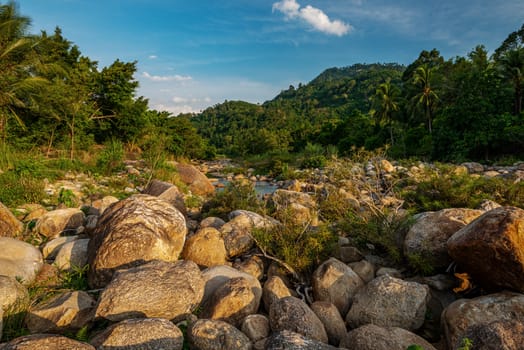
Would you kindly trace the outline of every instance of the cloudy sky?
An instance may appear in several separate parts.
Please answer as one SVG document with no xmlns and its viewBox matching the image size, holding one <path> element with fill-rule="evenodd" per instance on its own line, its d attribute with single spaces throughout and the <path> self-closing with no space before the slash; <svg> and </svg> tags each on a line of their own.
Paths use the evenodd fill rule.
<svg viewBox="0 0 524 350">
<path fill-rule="evenodd" d="M 151 108 L 170 111 L 174 114 L 182 112 L 196 112 L 225 100 L 241 100 L 257 103 L 270 99 L 291 85 L 309 82 L 326 68 L 347 66 L 356 63 L 394 62 L 408 64 L 418 57 L 421 50 L 436 48 L 447 58 L 467 55 L 477 44 L 483 44 L 492 53 L 509 33 L 520 28 L 524 20 L 524 1 L 518 0 L 242 0 L 18 0 L 20 12 L 32 19 L 32 33 L 39 33 L 42 29 L 52 33 L 57 25 L 61 28 L 64 36 L 78 46 L 83 54 L 99 62 L 99 68 L 109 65 L 115 60 L 138 61 L 138 71 L 136 77 L 140 84 L 138 95 L 149 99 Z"/>
</svg>

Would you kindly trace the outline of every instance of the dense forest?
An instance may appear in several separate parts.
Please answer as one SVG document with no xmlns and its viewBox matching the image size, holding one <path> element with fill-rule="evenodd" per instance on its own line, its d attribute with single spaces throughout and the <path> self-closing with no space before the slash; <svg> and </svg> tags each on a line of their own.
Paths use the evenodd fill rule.
<svg viewBox="0 0 524 350">
<path fill-rule="evenodd" d="M 120 142 L 128 148 L 145 152 L 159 147 L 171 155 L 192 158 L 211 158 L 217 155 L 241 157 L 257 154 L 290 154 L 313 148 L 349 156 L 353 150 L 385 148 L 391 158 L 418 157 L 430 160 L 454 161 L 477 160 L 489 162 L 524 158 L 524 117 L 522 106 L 524 63 L 524 26 L 509 35 L 491 56 L 481 44 L 464 57 L 444 58 L 437 49 L 422 51 L 417 59 L 407 66 L 396 64 L 356 64 L 348 67 L 328 69 L 309 83 L 290 86 L 273 99 L 262 104 L 255 104 L 239 101 L 226 101 L 197 114 L 174 116 L 167 112 L 149 109 L 147 98 L 136 96 L 138 84 L 134 77 L 138 62 L 124 62 L 117 59 L 109 66 L 100 68 L 97 62 L 83 55 L 78 47 L 64 37 L 59 27 L 52 33 L 42 32 L 36 35 L 28 33 L 30 19 L 19 13 L 15 2 L 0 5 L 0 143 L 4 154 L 9 150 L 41 152 L 47 156 L 62 155 L 74 160 L 77 152 L 92 150 L 94 146 Z"/>
</svg>

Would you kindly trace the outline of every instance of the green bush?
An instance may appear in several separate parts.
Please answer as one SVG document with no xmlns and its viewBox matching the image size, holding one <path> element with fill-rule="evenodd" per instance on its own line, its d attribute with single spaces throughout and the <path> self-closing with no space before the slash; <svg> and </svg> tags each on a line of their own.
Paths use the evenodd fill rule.
<svg viewBox="0 0 524 350">
<path fill-rule="evenodd" d="M 292 222 L 292 220 L 284 220 L 282 224 L 269 229 L 255 229 L 252 234 L 256 241 L 258 246 L 262 249 L 270 256 L 275 257 L 289 265 L 298 275 L 302 282 L 306 280 L 320 263 L 332 255 L 336 246 L 339 237 L 335 234 L 325 225 L 314 227 L 307 225 L 299 225 Z"/>
<path fill-rule="evenodd" d="M 78 199 L 72 190 L 63 188 L 60 188 L 60 190 L 58 196 L 58 203 L 63 204 L 67 207 L 70 208 L 77 207 L 79 203 Z"/>
<path fill-rule="evenodd" d="M 257 196 L 254 184 L 249 181 L 236 181 L 230 183 L 221 191 L 217 192 L 215 196 L 203 205 L 202 212 L 203 216 L 207 217 L 212 216 L 216 216 L 228 221 L 228 214 L 232 211 L 239 209 L 247 210 L 261 213 L 265 213 L 265 203 Z"/>
<path fill-rule="evenodd" d="M 29 203 L 40 203 L 46 196 L 44 189 L 44 184 L 40 179 L 33 177 L 31 174 L 21 175 L 11 171 L 0 174 L 0 202 L 1 202 L 8 207 L 15 207 L 22 204 Z"/>
<path fill-rule="evenodd" d="M 104 148 L 100 154 L 97 160 L 97 166 L 104 174 L 108 175 L 114 172 L 122 170 L 124 166 L 123 159 L 124 161 L 124 146 L 122 142 L 118 140 L 113 139 L 106 143 Z"/>
</svg>

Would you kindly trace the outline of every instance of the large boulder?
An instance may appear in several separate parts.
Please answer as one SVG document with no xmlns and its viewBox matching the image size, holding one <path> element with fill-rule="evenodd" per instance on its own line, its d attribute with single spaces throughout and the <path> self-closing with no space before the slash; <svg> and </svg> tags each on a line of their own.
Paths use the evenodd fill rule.
<svg viewBox="0 0 524 350">
<path fill-rule="evenodd" d="M 488 289 L 497 290 L 508 288 L 524 293 L 524 210 L 516 207 L 500 207 L 485 213 L 450 237 L 447 243 L 449 253 L 459 266 L 472 277 L 474 281 Z"/>
<path fill-rule="evenodd" d="M 77 268 L 84 268 L 87 263 L 87 258 L 89 239 L 79 239 L 63 244 L 55 258 L 54 264 L 60 269 L 65 270 L 69 270 Z"/>
<path fill-rule="evenodd" d="M 239 328 L 244 317 L 257 312 L 260 304 L 261 294 L 256 288 L 253 288 L 251 282 L 242 277 L 236 277 L 227 281 L 214 292 L 209 302 L 204 307 L 201 314 L 201 318 L 218 319 L 228 322 Z"/>
<path fill-rule="evenodd" d="M 319 266 L 314 272 L 312 278 L 312 282 L 313 294 L 316 301 L 328 301 L 335 305 L 338 309 L 341 315 L 346 315 L 352 302 L 353 297 L 356 293 L 358 289 L 364 286 L 364 282 L 349 266 L 334 258 L 330 258 Z"/>
<path fill-rule="evenodd" d="M 227 253 L 223 238 L 218 230 L 212 227 L 200 228 L 196 233 L 187 238 L 182 254 L 183 259 L 191 260 L 201 266 L 206 267 L 226 264 Z"/>
<path fill-rule="evenodd" d="M 341 340 L 347 333 L 345 323 L 339 311 L 335 305 L 329 302 L 323 301 L 316 301 L 310 306 L 313 311 L 322 322 L 327 333 L 328 337 L 329 343 L 333 345 L 338 346 Z"/>
<path fill-rule="evenodd" d="M 83 225 L 85 219 L 85 215 L 79 208 L 67 208 L 65 209 L 59 209 L 48 212 L 38 219 L 35 228 L 36 232 L 48 238 L 55 238 L 64 233 L 76 233 L 77 228 Z"/>
<path fill-rule="evenodd" d="M 0 237 L 15 237 L 22 233 L 23 229 L 23 225 L 14 215 L 4 204 L 0 203 Z"/>
<path fill-rule="evenodd" d="M 205 196 L 214 194 L 215 189 L 213 185 L 209 179 L 195 167 L 193 165 L 177 163 L 176 166 L 181 181 L 188 185 L 192 193 L 196 195 Z"/>
<path fill-rule="evenodd" d="M 429 287 L 415 282 L 410 282 L 395 278 L 388 275 L 384 275 L 374 279 L 364 287 L 360 289 L 354 297 L 354 301 L 346 317 L 346 323 L 352 328 L 356 328 L 370 323 L 384 327 L 397 327 L 409 330 L 415 330 L 419 328 L 423 325 L 430 295 Z"/>
<path fill-rule="evenodd" d="M 0 275 L 10 276 L 21 281 L 22 284 L 27 285 L 32 284 L 43 265 L 43 258 L 41 252 L 35 247 L 25 242 L 13 238 L 5 237 L 0 237 Z"/>
<path fill-rule="evenodd" d="M 45 334 L 32 334 L 34 335 L 23 336 L 12 340 L 6 343 L 0 344 L 0 350 L 58 350 L 97 350 L 92 345 L 71 339 L 64 336 Z"/>
<path fill-rule="evenodd" d="M 183 214 L 186 215 L 187 213 L 187 209 L 185 204 L 184 197 L 183 193 L 178 189 L 178 187 L 170 183 L 154 179 L 153 179 L 144 190 L 143 194 L 154 196 L 164 200 L 172 204 L 176 208 Z"/>
<path fill-rule="evenodd" d="M 242 320 L 241 328 L 240 328 L 243 333 L 248 336 L 251 341 L 256 342 L 266 338 L 269 336 L 270 330 L 269 319 L 265 315 L 259 314 L 251 314 Z"/>
<path fill-rule="evenodd" d="M 497 321 L 515 321 L 524 322 L 524 295 L 518 293 L 508 292 L 504 292 L 482 296 L 471 299 L 460 299 L 452 303 L 443 311 L 441 319 L 449 348 L 452 348 L 462 340 L 473 326 L 484 325 Z"/>
<path fill-rule="evenodd" d="M 167 202 L 152 196 L 144 195 L 135 195 L 114 204 L 104 211 L 89 243 L 88 256 L 88 261 L 90 268 L 88 275 L 89 285 L 94 288 L 104 287 L 111 279 L 114 272 L 119 269 L 136 266 L 146 261 L 156 260 L 177 261 L 183 248 L 187 232 L 185 217 L 174 207 Z"/>
<path fill-rule="evenodd" d="M 304 224 L 309 224 L 316 225 L 318 221 L 317 204 L 314 198 L 307 193 L 278 189 L 272 194 L 272 199 L 278 212 L 286 213 L 289 217 L 287 219 L 294 223 L 303 225 Z"/>
<path fill-rule="evenodd" d="M 30 309 L 26 316 L 25 322 L 31 333 L 56 333 L 73 332 L 79 330 L 93 320 L 93 309 L 95 305 L 95 301 L 90 295 L 83 291 L 73 291 L 59 294 Z"/>
<path fill-rule="evenodd" d="M 145 319 L 133 319 L 125 320 L 111 326 L 94 337 L 89 343 L 94 346 L 99 350 L 113 350 L 117 349 L 136 350 L 155 350 L 159 349 L 182 350 L 184 340 L 182 332 L 178 327 L 168 320 L 159 318 L 147 318 Z"/>
<path fill-rule="evenodd" d="M 27 288 L 18 282 L 15 278 L 8 276 L 0 275 L 0 313 L 3 311 L 10 314 L 15 313 L 19 311 L 24 309 L 29 302 L 29 294 Z"/>
<path fill-rule="evenodd" d="M 369 350 L 405 350 L 411 345 L 419 345 L 425 350 L 436 350 L 431 344 L 421 337 L 411 332 L 401 328 L 395 327 L 383 327 L 372 324 L 367 324 L 348 332 L 341 342 L 339 347 L 347 347 L 348 349 Z"/>
<path fill-rule="evenodd" d="M 201 302 L 204 290 L 204 281 L 198 267 L 194 262 L 181 260 L 176 262 L 152 261 L 136 267 L 116 272 L 112 281 L 101 293 L 96 311 L 96 316 L 115 322 L 127 319 L 144 317 L 153 318 L 177 319 L 193 311 Z"/>
<path fill-rule="evenodd" d="M 463 349 L 465 340 L 469 340 L 475 349 L 489 350 L 512 349 L 522 349 L 524 344 L 524 322 L 517 320 L 503 320 L 499 321 L 494 321 L 490 323 L 477 324 L 467 328 L 462 339 L 458 340 L 456 344 L 453 344 L 452 349 Z"/>
<path fill-rule="evenodd" d="M 325 343 L 328 343 L 328 337 L 325 329 L 321 321 L 312 310 L 308 307 L 306 303 L 299 299 L 291 296 L 276 300 L 272 303 L 269 312 L 269 317 L 271 329 L 275 332 L 280 331 L 287 330 L 301 334 L 306 337 Z"/>
<path fill-rule="evenodd" d="M 278 276 L 270 276 L 266 281 L 263 286 L 263 303 L 266 311 L 269 311 L 272 303 L 281 298 L 289 296 L 293 296 L 292 292 L 286 285 L 282 279 Z"/>
<path fill-rule="evenodd" d="M 62 236 L 52 239 L 45 243 L 42 249 L 43 258 L 47 260 L 54 260 L 63 245 L 72 241 L 80 239 L 81 236 L 77 235 L 73 236 Z"/>
<path fill-rule="evenodd" d="M 453 234 L 481 215 L 483 211 L 470 209 L 452 208 L 450 209 L 445 209 L 435 212 L 428 212 L 420 214 L 416 221 L 407 234 L 404 241 L 404 254 L 408 257 L 422 257 L 426 263 L 431 265 L 432 269 L 436 271 L 446 269 L 452 261 L 447 251 L 446 242 Z"/>
<path fill-rule="evenodd" d="M 218 320 L 200 319 L 190 324 L 187 330 L 187 337 L 191 349 L 206 350 L 229 350 L 233 349 L 238 350 L 252 350 L 252 344 L 249 338 L 239 330 L 230 324 L 226 322 Z"/>
</svg>

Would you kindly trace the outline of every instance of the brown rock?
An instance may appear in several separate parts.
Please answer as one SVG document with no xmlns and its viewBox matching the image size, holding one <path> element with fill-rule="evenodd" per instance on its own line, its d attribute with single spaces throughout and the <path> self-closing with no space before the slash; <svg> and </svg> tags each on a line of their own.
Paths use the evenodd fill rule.
<svg viewBox="0 0 524 350">
<path fill-rule="evenodd" d="M 218 230 L 222 229 L 221 228 L 225 223 L 226 222 L 222 219 L 217 217 L 207 217 L 200 222 L 200 228 L 212 227 Z"/>
<path fill-rule="evenodd" d="M 365 282 L 363 283 L 367 283 L 369 282 L 375 278 L 375 269 L 374 265 L 366 260 L 361 260 L 361 261 L 348 264 L 348 266 Z"/>
<path fill-rule="evenodd" d="M 241 326 L 241 330 L 251 341 L 256 342 L 269 336 L 270 330 L 269 319 L 265 315 L 257 314 L 253 314 L 243 318 Z"/>
<path fill-rule="evenodd" d="M 224 243 L 227 251 L 230 258 L 240 255 L 250 250 L 254 246 L 255 242 L 251 234 L 254 226 L 251 218 L 246 215 L 237 215 L 221 227 L 220 231 L 224 239 Z"/>
<path fill-rule="evenodd" d="M 125 319 L 145 317 L 154 318 L 176 319 L 194 310 L 201 302 L 204 289 L 204 281 L 198 267 L 194 262 L 181 260 L 176 262 L 152 261 L 140 266 L 116 272 L 113 279 L 100 295 L 96 312 L 96 316 L 108 319 L 115 322 L 121 321 Z"/>
<path fill-rule="evenodd" d="M 14 215 L 4 204 L 0 203 L 0 237 L 9 237 L 13 238 L 21 234 L 23 230 L 23 225 Z"/>
<path fill-rule="evenodd" d="M 283 331 L 274 332 L 266 341 L 264 349 L 269 350 L 334 350 L 339 349 L 335 347 L 292 331 L 286 330 L 281 330 Z"/>
<path fill-rule="evenodd" d="M 341 315 L 346 315 L 352 302 L 353 297 L 356 293 L 358 289 L 364 286 L 364 282 L 349 266 L 334 258 L 330 258 L 319 266 L 314 272 L 312 278 L 312 282 L 313 294 L 316 301 L 327 301 L 333 303 L 338 309 Z"/>
<path fill-rule="evenodd" d="M 117 349 L 136 350 L 155 350 L 159 349 L 182 350 L 184 339 L 181 330 L 169 320 L 157 318 L 148 318 L 146 319 L 133 319 L 125 320 L 111 326 L 93 338 L 90 343 L 99 350 L 113 350 Z"/>
<path fill-rule="evenodd" d="M 245 260 L 236 262 L 232 266 L 240 271 L 245 272 L 253 276 L 259 280 L 263 279 L 264 271 L 264 262 L 260 257 L 256 256 L 248 256 Z"/>
<path fill-rule="evenodd" d="M 251 350 L 252 344 L 248 337 L 232 325 L 223 321 L 217 320 L 200 319 L 195 322 L 190 324 L 187 331 L 187 337 L 191 349 L 208 350 Z"/>
<path fill-rule="evenodd" d="M 448 345 L 451 348 L 460 341 L 466 334 L 469 328 L 478 325 L 483 325 L 498 321 L 515 321 L 524 322 L 524 295 L 518 293 L 504 292 L 479 297 L 471 299 L 460 299 L 450 304 L 442 313 L 442 322 Z"/>
<path fill-rule="evenodd" d="M 69 208 L 65 209 L 59 209 L 48 212 L 41 217 L 37 222 L 35 229 L 36 232 L 48 238 L 55 238 L 59 236 L 63 233 L 76 233 L 77 228 L 83 225 L 85 217 L 84 213 L 80 209 L 74 208 Z"/>
<path fill-rule="evenodd" d="M 287 330 L 301 334 L 306 337 L 325 343 L 328 343 L 328 337 L 325 329 L 321 321 L 309 307 L 301 300 L 292 296 L 288 296 L 274 301 L 271 305 L 269 313 L 269 317 L 271 329 L 275 332 L 285 330 Z"/>
<path fill-rule="evenodd" d="M 15 313 L 19 311 L 24 310 L 29 302 L 29 294 L 27 288 L 18 282 L 15 278 L 7 276 L 0 275 L 0 313 L 3 311 L 10 314 Z"/>
<path fill-rule="evenodd" d="M 119 202 L 119 199 L 113 196 L 106 196 L 101 199 L 93 201 L 92 206 L 96 211 L 97 216 L 98 215 L 102 215 L 105 211 L 108 208 L 113 204 Z"/>
<path fill-rule="evenodd" d="M 449 238 L 447 245 L 449 253 L 461 268 L 466 272 L 479 284 L 488 289 L 496 289 L 507 288 L 524 292 L 524 210 L 516 207 L 500 207 L 487 212 Z"/>
<path fill-rule="evenodd" d="M 214 187 L 207 177 L 198 170 L 198 169 L 191 165 L 187 164 L 183 164 L 177 163 L 176 167 L 181 180 L 182 181 L 189 186 L 189 188 L 193 194 L 203 196 L 210 195 L 214 194 Z"/>
<path fill-rule="evenodd" d="M 370 323 L 384 327 L 396 327 L 403 328 L 407 330 L 415 330 L 419 328 L 423 325 L 427 308 L 427 303 L 430 297 L 429 291 L 429 287 L 415 282 L 408 282 L 387 275 L 376 278 L 358 291 L 354 298 L 353 304 L 350 309 L 346 317 L 347 324 L 352 328 L 356 328 Z"/>
<path fill-rule="evenodd" d="M 5 237 L 0 237 L 0 275 L 10 276 L 21 281 L 22 284 L 27 285 L 32 284 L 43 265 L 43 258 L 41 252 L 35 247 L 25 242 L 13 238 Z"/>
<path fill-rule="evenodd" d="M 502 320 L 484 324 L 479 324 L 469 327 L 466 331 L 463 338 L 457 341 L 453 348 L 454 349 L 458 349 L 464 346 L 463 340 L 468 339 L 473 345 L 474 349 L 491 350 L 519 350 L 523 348 L 524 344 L 524 322 L 516 320 Z"/>
<path fill-rule="evenodd" d="M 166 201 L 172 204 L 176 208 L 184 215 L 188 214 L 187 213 L 187 209 L 185 204 L 184 197 L 183 193 L 174 185 L 170 183 L 154 179 L 153 179 L 142 193 L 145 194 L 157 197 Z"/>
<path fill-rule="evenodd" d="M 93 298 L 83 291 L 74 291 L 60 294 L 31 309 L 26 316 L 26 324 L 31 333 L 60 333 L 78 330 L 88 324 L 93 318 L 93 310 L 95 303 Z"/>
<path fill-rule="evenodd" d="M 12 340 L 7 343 L 0 344 L 0 350 L 67 350 L 96 350 L 94 347 L 86 343 L 80 342 L 60 335 L 40 334 L 32 334 L 34 335 L 23 336 Z"/>
<path fill-rule="evenodd" d="M 263 301 L 266 311 L 269 311 L 272 303 L 281 298 L 294 295 L 291 292 L 280 277 L 276 276 L 272 276 L 264 283 L 263 290 Z"/>
<path fill-rule="evenodd" d="M 323 301 L 316 301 L 310 306 L 313 311 L 322 322 L 327 333 L 329 342 L 331 345 L 338 346 L 341 340 L 346 336 L 347 332 L 346 328 L 345 323 L 339 311 L 335 305 L 329 302 Z"/>
<path fill-rule="evenodd" d="M 188 237 L 185 243 L 184 249 L 182 253 L 182 257 L 187 260 L 191 260 L 203 267 L 207 267 L 219 265 L 223 265 L 226 263 L 227 253 L 224 242 L 219 231 L 211 227 L 201 229 L 194 234 Z"/>
<path fill-rule="evenodd" d="M 60 249 L 57 255 L 54 263 L 59 269 L 64 270 L 68 270 L 76 268 L 84 268 L 87 263 L 87 255 L 88 249 L 89 239 L 78 239 L 64 244 Z"/>
<path fill-rule="evenodd" d="M 52 260 L 56 258 L 56 256 L 60 250 L 61 247 L 65 244 L 71 242 L 80 238 L 79 236 L 62 236 L 55 238 L 47 242 L 42 249 L 42 253 L 45 260 L 46 259 Z"/>
<path fill-rule="evenodd" d="M 422 257 L 428 263 L 433 267 L 435 271 L 446 269 L 451 262 L 451 258 L 448 254 L 446 244 L 447 240 L 456 232 L 481 215 L 482 211 L 478 210 L 468 209 L 453 208 L 451 209 L 445 209 L 435 212 L 427 212 L 420 215 L 413 226 L 409 230 L 404 241 L 404 253 L 407 257 L 414 255 Z"/>
<path fill-rule="evenodd" d="M 395 327 L 383 327 L 372 324 L 367 324 L 350 331 L 342 340 L 339 347 L 346 347 L 350 349 L 367 350 L 405 350 L 411 345 L 419 345 L 425 350 L 436 350 L 433 346 L 424 339 L 417 335 L 404 329 Z"/>
<path fill-rule="evenodd" d="M 237 277 L 228 280 L 214 292 L 209 302 L 205 305 L 201 316 L 202 318 L 219 319 L 227 322 L 238 328 L 241 324 L 241 321 L 248 315 L 256 313 L 260 304 L 261 295 L 260 291 L 252 287 L 251 282 L 242 277 Z"/>
<path fill-rule="evenodd" d="M 184 245 L 187 230 L 184 216 L 178 210 L 168 203 L 155 197 L 144 195 L 135 195 L 110 206 L 100 218 L 98 225 L 89 244 L 88 253 L 88 261 L 90 268 L 88 275 L 89 285 L 93 288 L 103 287 L 110 281 L 115 270 L 139 265 L 144 262 L 153 260 L 176 261 Z"/>
</svg>

